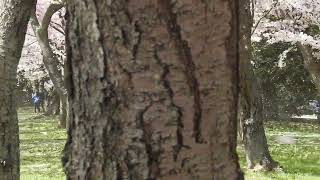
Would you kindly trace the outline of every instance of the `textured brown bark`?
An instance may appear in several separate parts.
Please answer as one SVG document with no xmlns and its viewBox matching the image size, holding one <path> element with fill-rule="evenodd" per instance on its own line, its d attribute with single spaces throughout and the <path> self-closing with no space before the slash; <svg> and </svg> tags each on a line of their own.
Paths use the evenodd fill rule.
<svg viewBox="0 0 320 180">
<path fill-rule="evenodd" d="M 70 99 L 70 126 L 65 151 L 64 164 L 68 179 L 73 180 L 98 179 L 115 180 L 119 179 L 142 180 L 160 179 L 167 180 L 207 180 L 244 179 L 239 167 L 236 151 L 237 70 L 237 26 L 237 1 L 199 1 L 179 0 L 174 3 L 168 0 L 148 1 L 133 0 L 101 1 L 78 0 L 80 1 L 68 1 L 69 22 L 68 45 L 68 59 L 71 75 L 69 86 Z"/>
<path fill-rule="evenodd" d="M 240 55 L 240 93 L 239 104 L 240 102 L 239 111 L 240 113 L 238 115 L 242 129 L 243 138 L 248 168 L 253 168 L 257 165 L 261 165 L 264 169 L 271 170 L 277 166 L 277 164 L 272 158 L 269 151 L 266 137 L 263 124 L 263 109 L 262 98 L 259 92 L 259 89 L 256 77 L 255 76 L 251 62 L 252 57 L 251 38 L 252 18 L 250 8 L 250 0 L 240 0 L 240 19 L 240 39 L 239 43 Z"/>
<path fill-rule="evenodd" d="M 18 180 L 20 176 L 19 167 L 20 160 L 19 159 L 19 136 L 18 121 L 16 109 L 16 78 L 17 66 L 20 58 L 23 45 L 31 8 L 33 4 L 33 0 L 8 0 L 0 2 L 0 180 Z"/>
<path fill-rule="evenodd" d="M 45 110 L 45 115 L 59 115 L 60 111 L 60 99 L 58 93 L 54 90 L 50 90 L 52 91 L 48 92 L 47 98 L 45 106 L 46 112 Z"/>
<path fill-rule="evenodd" d="M 48 27 L 50 23 L 52 15 L 56 12 L 63 7 L 63 4 L 56 3 L 52 3 L 48 8 L 40 25 L 36 15 L 36 9 L 33 10 L 31 16 L 31 24 L 34 32 L 36 36 L 42 52 L 44 64 L 49 74 L 49 76 L 54 85 L 55 88 L 59 95 L 60 99 L 60 117 L 59 119 L 61 127 L 66 128 L 67 116 L 68 101 L 67 94 L 67 90 L 65 86 L 64 79 L 61 72 L 58 68 L 59 61 L 55 55 L 49 43 L 48 32 Z"/>
</svg>

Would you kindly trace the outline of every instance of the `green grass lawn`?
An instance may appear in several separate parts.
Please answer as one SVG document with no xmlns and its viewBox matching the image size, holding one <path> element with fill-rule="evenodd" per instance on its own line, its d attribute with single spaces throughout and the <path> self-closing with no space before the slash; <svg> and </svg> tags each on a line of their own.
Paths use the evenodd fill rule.
<svg viewBox="0 0 320 180">
<path fill-rule="evenodd" d="M 274 159 L 278 161 L 283 168 L 279 171 L 270 173 L 264 172 L 258 172 L 248 171 L 245 165 L 244 150 L 243 146 L 239 145 L 238 150 L 241 165 L 245 174 L 246 179 L 253 180 L 320 180 L 320 124 L 316 123 L 279 122 L 278 122 L 265 122 L 269 146 L 272 155 Z M 287 145 L 279 144 L 276 140 L 276 136 L 289 136 L 293 137 L 297 140 L 295 144 Z"/>
<path fill-rule="evenodd" d="M 238 149 L 241 165 L 245 174 L 246 179 L 251 180 L 320 180 L 320 125 L 315 123 L 277 122 L 266 122 L 266 129 L 271 153 L 274 159 L 280 163 L 284 170 L 270 173 L 264 172 L 255 172 L 246 170 L 243 146 L 239 145 Z M 61 152 L 64 146 L 66 137 L 65 130 L 59 129 L 57 125 L 57 117 L 48 117 L 33 113 L 33 108 L 19 108 L 19 114 L 21 161 L 21 180 L 61 180 L 65 179 L 61 163 Z M 296 144 L 288 145 L 284 145 L 278 144 L 275 138 L 282 135 L 297 138 Z"/>
<path fill-rule="evenodd" d="M 21 163 L 21 180 L 64 180 L 65 176 L 62 169 L 61 160 L 61 152 L 63 149 L 66 138 L 65 130 L 58 128 L 57 117 L 49 117 L 33 113 L 33 108 L 20 108 L 18 112 L 19 117 L 20 137 Z"/>
</svg>

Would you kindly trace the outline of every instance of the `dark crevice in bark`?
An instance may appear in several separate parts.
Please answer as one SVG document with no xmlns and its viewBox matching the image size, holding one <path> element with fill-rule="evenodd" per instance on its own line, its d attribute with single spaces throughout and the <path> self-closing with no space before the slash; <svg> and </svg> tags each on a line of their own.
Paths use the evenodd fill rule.
<svg viewBox="0 0 320 180">
<path fill-rule="evenodd" d="M 69 36 L 69 26 L 70 18 L 69 14 L 75 12 L 73 11 L 66 11 L 66 16 L 65 14 L 66 22 L 66 38 L 65 36 L 66 44 L 66 53 L 67 57 L 66 66 L 68 72 L 67 77 L 66 86 L 68 94 L 68 101 L 71 102 L 70 99 L 75 99 L 73 91 L 74 93 L 73 72 L 72 61 L 71 57 L 73 56 L 72 54 L 72 50 L 70 45 Z M 65 173 L 66 172 L 66 168 L 68 165 L 69 159 L 68 154 L 70 153 L 69 150 L 70 146 L 71 146 L 73 141 L 72 136 L 72 129 L 73 131 L 75 125 L 73 123 L 72 119 L 74 119 L 74 115 L 72 109 L 72 104 L 70 103 L 68 108 L 69 112 L 69 119 L 68 123 L 69 129 L 68 127 L 67 132 L 68 138 L 63 150 L 63 155 L 61 160 L 64 168 Z M 74 31 L 75 34 L 80 35 L 79 30 L 79 26 L 77 26 L 77 27 Z"/>
<path fill-rule="evenodd" d="M 110 161 L 113 162 L 117 162 L 116 170 L 117 178 L 123 179 L 124 175 L 124 169 L 120 166 L 121 162 L 122 161 L 118 159 L 119 157 L 117 156 L 121 153 L 114 145 L 116 141 L 117 143 L 118 137 L 120 137 L 123 132 L 122 129 L 121 124 L 122 123 L 117 120 L 116 121 L 114 117 L 119 107 L 120 103 L 117 99 L 116 93 L 112 87 L 112 91 L 113 95 L 108 97 L 103 101 L 106 103 L 104 107 L 102 107 L 102 109 L 111 108 L 113 109 L 110 114 L 108 120 L 108 121 L 104 126 L 103 131 L 103 135 L 102 137 L 104 138 L 103 143 L 103 148 L 105 152 L 115 152 L 112 154 L 106 154 L 104 157 L 103 164 L 103 168 L 110 168 L 107 166 L 110 166 Z M 103 174 L 106 177 L 110 175 L 105 173 L 107 172 L 105 170 Z"/>
<path fill-rule="evenodd" d="M 232 0 L 228 3 L 230 7 L 231 8 L 235 8 L 237 12 L 233 12 L 232 16 L 234 17 L 231 25 L 231 32 L 227 42 L 226 40 L 226 47 L 233 49 L 237 49 L 236 53 L 227 51 L 227 58 L 230 59 L 236 59 L 235 63 L 230 64 L 230 66 L 234 65 L 237 67 L 232 67 L 233 70 L 234 68 L 237 72 L 236 73 L 237 75 L 232 81 L 233 84 L 237 84 L 233 90 L 233 95 L 236 100 L 234 101 L 235 105 L 234 107 L 238 107 L 238 99 L 239 94 L 236 92 L 239 92 L 240 88 L 240 78 L 239 80 L 240 75 L 239 62 L 240 58 L 239 45 L 238 40 L 240 40 L 240 26 L 239 28 L 240 22 L 239 15 L 238 17 L 239 11 L 239 4 L 238 0 L 233 2 Z M 231 121 L 234 123 L 232 125 L 236 130 L 237 126 L 237 121 Z M 231 140 L 232 141 L 236 141 L 237 137 L 236 138 L 237 133 Z M 235 119 L 237 116 L 237 111 L 235 111 L 235 115 L 234 113 Z M 234 146 L 236 146 L 236 143 L 234 143 Z"/>
<path fill-rule="evenodd" d="M 205 141 L 201 134 L 201 128 L 202 110 L 200 92 L 199 88 L 199 84 L 195 74 L 196 68 L 194 63 L 192 57 L 191 51 L 187 41 L 183 39 L 181 33 L 181 29 L 177 22 L 177 15 L 173 12 L 173 8 L 171 4 L 170 0 L 158 0 L 158 4 L 160 8 L 160 16 L 165 22 L 167 26 L 167 30 L 170 37 L 173 41 L 178 54 L 179 59 L 184 66 L 184 71 L 191 94 L 192 93 L 194 100 L 194 114 L 193 121 L 194 125 L 193 130 L 193 134 L 196 143 L 204 143 Z"/>
<path fill-rule="evenodd" d="M 124 67 L 120 63 L 118 64 L 117 64 L 120 69 L 122 72 L 123 73 L 125 74 L 128 79 L 128 88 L 132 89 L 134 86 L 133 84 L 135 83 L 132 81 L 132 75 L 130 71 Z"/>
<path fill-rule="evenodd" d="M 108 53 L 106 51 L 107 48 L 105 46 L 106 44 L 104 40 L 104 35 L 103 30 L 104 28 L 102 23 L 103 21 L 99 15 L 97 15 L 96 24 L 98 28 L 100 34 L 98 35 L 100 35 L 98 40 L 103 52 L 103 61 L 105 66 L 104 70 L 105 68 L 105 74 L 103 74 L 107 77 L 108 71 L 107 73 L 108 68 L 107 65 L 108 63 L 107 59 L 107 55 Z M 99 4 L 100 3 L 95 0 L 92 2 L 94 2 L 97 13 L 100 14 Z M 105 79 L 109 79 L 108 78 L 102 77 L 101 76 L 101 80 Z M 80 45 L 79 47 L 81 47 Z"/>
<path fill-rule="evenodd" d="M 68 94 L 68 102 L 70 97 L 73 98 L 74 96 L 73 91 L 74 93 L 74 86 L 72 82 L 73 82 L 73 73 L 72 75 L 73 70 L 71 62 L 72 52 L 71 47 L 68 45 L 70 44 L 69 39 L 69 29 L 70 28 L 66 27 L 70 25 L 67 23 L 66 26 L 65 31 L 66 35 L 65 34 L 66 48 L 66 64 L 65 68 L 67 69 L 66 72 L 67 72 L 65 75 L 65 84 Z M 66 22 L 67 22 L 69 22 L 69 13 L 71 12 L 66 11 L 65 18 Z M 80 35 L 80 34 L 78 30 L 80 29 L 78 27 L 77 30 L 74 32 L 78 35 Z M 70 112 L 69 107 L 71 107 L 70 104 L 68 108 L 69 112 Z M 70 113 L 69 116 L 71 116 Z M 68 123 L 70 122 L 69 120 Z"/>
<path fill-rule="evenodd" d="M 148 175 L 148 179 L 152 180 L 159 176 L 159 172 L 160 174 L 159 160 L 159 153 L 154 152 L 152 144 L 153 143 L 151 137 L 152 139 L 152 135 L 151 133 L 152 131 L 146 122 L 145 123 L 144 116 L 145 114 L 153 104 L 152 101 L 151 103 L 138 113 L 138 115 L 137 120 L 138 118 L 140 125 L 138 126 L 142 127 L 143 134 L 143 138 L 142 140 L 145 145 L 148 158 L 148 168 L 149 166 Z"/>
<path fill-rule="evenodd" d="M 166 89 L 169 96 L 170 97 L 171 105 L 177 113 L 178 114 L 177 119 L 177 129 L 176 134 L 177 140 L 177 144 L 173 147 L 174 151 L 173 157 L 175 161 L 177 160 L 180 150 L 184 147 L 188 147 L 184 145 L 183 140 L 182 130 L 184 126 L 183 123 L 183 114 L 181 108 L 182 107 L 180 107 L 174 103 L 174 94 L 169 82 L 167 78 L 167 76 L 170 72 L 169 65 L 163 63 L 158 55 L 157 51 L 157 47 L 155 47 L 154 52 L 154 58 L 157 62 L 162 68 L 163 69 L 162 73 L 160 77 L 160 82 L 164 83 L 163 84 L 163 87 Z"/>
<path fill-rule="evenodd" d="M 116 169 L 117 169 L 116 174 L 116 180 L 124 180 L 125 178 L 125 176 L 122 167 L 121 169 L 121 165 L 118 163 L 117 162 Z"/>
<path fill-rule="evenodd" d="M 229 49 L 234 49 L 238 50 L 233 52 L 227 51 L 227 59 L 233 59 L 237 62 L 235 62 L 229 65 L 232 66 L 237 66 L 230 68 L 236 71 L 236 76 L 231 76 L 235 78 L 231 79 L 232 83 L 233 84 L 237 84 L 237 86 L 233 86 L 233 92 L 232 92 L 234 99 L 234 103 L 233 107 L 239 108 L 238 105 L 239 96 L 240 88 L 240 67 L 240 51 L 239 53 L 240 46 L 238 42 L 240 39 L 240 18 L 239 13 L 240 15 L 239 5 L 240 7 L 239 1 L 237 1 L 229 0 L 229 7 L 230 9 L 234 9 L 236 10 L 232 12 L 232 19 L 230 27 L 231 27 L 231 32 L 226 43 L 226 47 Z M 234 133 L 234 135 L 230 137 L 229 141 L 234 143 L 230 143 L 230 149 L 236 149 L 237 145 L 237 133 Z M 238 164 L 237 162 L 237 166 L 239 177 L 238 175 L 237 180 L 244 180 L 244 173 L 239 169 L 241 169 L 239 163 Z M 238 154 L 234 151 L 230 151 L 233 152 L 233 160 L 237 161 L 238 162 L 239 160 Z M 232 130 L 233 129 L 237 130 L 237 121 L 235 120 L 236 121 L 231 121 Z M 233 119 L 237 119 L 237 111 L 234 111 L 233 118 Z"/>
<path fill-rule="evenodd" d="M 135 22 L 134 25 L 135 31 L 137 34 L 138 32 L 136 41 L 133 45 L 132 51 L 133 57 L 133 59 L 131 60 L 136 61 L 138 51 L 140 43 L 141 43 L 141 35 L 142 33 L 140 29 L 138 24 Z M 129 18 L 129 15 L 128 16 Z"/>
</svg>

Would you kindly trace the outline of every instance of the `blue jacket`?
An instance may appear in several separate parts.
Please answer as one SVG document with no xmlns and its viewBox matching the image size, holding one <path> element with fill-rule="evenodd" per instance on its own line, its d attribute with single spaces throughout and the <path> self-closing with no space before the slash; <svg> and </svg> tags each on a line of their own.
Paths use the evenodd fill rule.
<svg viewBox="0 0 320 180">
<path fill-rule="evenodd" d="M 32 100 L 34 104 L 36 104 L 40 102 L 40 97 L 36 95 L 34 95 L 33 97 L 32 95 Z"/>
</svg>

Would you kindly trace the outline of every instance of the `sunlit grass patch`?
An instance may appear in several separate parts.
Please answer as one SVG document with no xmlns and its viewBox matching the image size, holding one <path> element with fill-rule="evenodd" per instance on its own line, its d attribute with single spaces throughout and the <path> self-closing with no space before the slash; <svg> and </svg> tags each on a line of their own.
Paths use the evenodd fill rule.
<svg viewBox="0 0 320 180">
<path fill-rule="evenodd" d="M 20 137 L 21 171 L 21 180 L 59 180 L 66 179 L 62 169 L 61 158 L 61 152 L 65 144 L 66 134 L 64 129 L 59 129 L 58 126 L 57 117 L 49 117 L 39 114 L 33 113 L 33 108 L 20 108 L 18 112 L 19 117 Z"/>
<path fill-rule="evenodd" d="M 255 172 L 247 170 L 245 165 L 244 148 L 239 144 L 238 149 L 241 165 L 245 173 L 246 179 L 253 180 L 320 180 L 320 124 L 316 123 L 301 123 L 284 121 L 286 122 L 266 122 L 266 129 L 270 150 L 274 159 L 278 161 L 284 170 L 273 172 Z M 33 113 L 33 108 L 23 108 L 19 110 L 19 114 L 21 161 L 21 180 L 61 180 L 65 179 L 61 163 L 61 152 L 65 143 L 66 135 L 65 130 L 58 128 L 57 117 L 48 117 Z M 278 136 L 288 136 L 295 139 L 295 144 L 279 144 L 277 140 Z"/>
<path fill-rule="evenodd" d="M 254 172 L 247 169 L 245 163 L 244 150 L 243 146 L 239 145 L 238 148 L 239 155 L 242 168 L 244 170 L 246 179 L 253 180 L 320 180 L 320 124 L 315 122 L 306 123 L 290 122 L 286 121 L 282 122 L 274 122 L 270 121 L 266 123 L 266 131 L 268 139 L 269 147 L 271 153 L 274 159 L 279 162 L 282 167 L 282 171 L 278 172 Z M 294 138 L 296 140 L 294 144 L 279 144 L 277 140 L 278 136 L 286 136 Z"/>
</svg>

